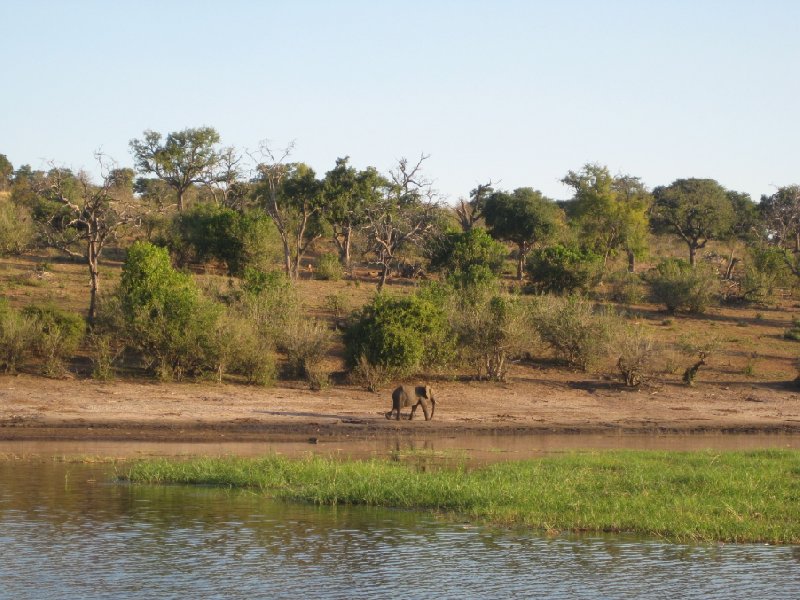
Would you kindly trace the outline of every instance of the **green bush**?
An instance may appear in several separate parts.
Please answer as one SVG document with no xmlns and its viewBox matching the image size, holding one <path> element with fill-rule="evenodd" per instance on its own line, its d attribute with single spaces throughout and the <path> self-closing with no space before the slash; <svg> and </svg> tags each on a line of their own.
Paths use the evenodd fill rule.
<svg viewBox="0 0 800 600">
<path fill-rule="evenodd" d="M 350 303 L 347 295 L 339 291 L 338 293 L 326 295 L 324 299 L 324 306 L 326 310 L 330 312 L 337 321 L 343 317 L 349 310 Z"/>
<path fill-rule="evenodd" d="M 565 361 L 570 365 L 586 371 L 602 358 L 607 356 L 614 331 L 619 327 L 617 320 L 606 314 L 595 311 L 591 302 L 585 298 L 577 295 L 562 297 L 547 295 L 536 298 L 532 304 L 531 317 L 533 326 L 543 341 L 551 346 L 557 357 Z"/>
<path fill-rule="evenodd" d="M 19 254 L 23 252 L 33 244 L 35 231 L 31 214 L 27 209 L 12 202 L 0 200 L 0 256 L 10 254 Z"/>
<path fill-rule="evenodd" d="M 703 313 L 712 302 L 719 287 L 718 279 L 711 269 L 700 264 L 693 267 L 685 260 L 671 258 L 664 260 L 649 274 L 648 278 L 654 302 L 664 304 L 669 312 L 684 310 L 694 313 Z"/>
<path fill-rule="evenodd" d="M 243 213 L 213 204 L 198 204 L 191 209 L 176 216 L 171 226 L 168 236 L 163 242 L 182 264 L 191 261 L 204 263 L 215 260 L 225 264 L 229 274 L 241 274 L 247 266 L 262 268 L 266 266 L 263 262 L 274 262 L 278 257 L 278 239 L 272 221 L 260 213 Z"/>
<path fill-rule="evenodd" d="M 629 387 L 637 387 L 649 377 L 656 369 L 657 352 L 655 344 L 651 336 L 646 333 L 641 326 L 626 326 L 621 329 L 615 337 L 614 348 L 618 355 L 617 366 L 623 383 Z"/>
<path fill-rule="evenodd" d="M 628 305 L 641 303 L 645 298 L 645 291 L 641 275 L 624 270 L 610 273 L 606 279 L 609 293 L 609 298 L 615 302 Z"/>
<path fill-rule="evenodd" d="M 24 362 L 27 357 L 33 354 L 36 348 L 36 342 L 41 332 L 38 324 L 34 319 L 21 314 L 9 306 L 6 300 L 0 298 L 0 365 L 6 373 L 15 373 L 19 365 Z"/>
<path fill-rule="evenodd" d="M 140 353 L 144 366 L 165 379 L 180 379 L 186 375 L 198 375 L 213 368 L 215 361 L 215 337 L 216 323 L 221 311 L 219 306 L 203 298 L 190 276 L 176 271 L 172 268 L 167 251 L 144 242 L 136 242 L 129 250 L 123 269 L 119 290 L 121 309 L 125 324 L 125 332 L 128 343 Z"/>
<path fill-rule="evenodd" d="M 602 257 L 588 250 L 578 249 L 560 245 L 534 250 L 529 256 L 526 267 L 527 274 L 535 288 L 539 291 L 557 293 L 587 292 L 598 283 L 601 271 Z"/>
<path fill-rule="evenodd" d="M 89 339 L 90 354 L 93 365 L 92 374 L 92 378 L 101 381 L 108 381 L 114 379 L 115 373 L 115 364 L 123 349 L 123 347 L 115 336 L 93 333 Z"/>
<path fill-rule="evenodd" d="M 744 300 L 750 302 L 768 302 L 772 299 L 776 288 L 788 285 L 791 278 L 791 272 L 787 264 L 786 250 L 781 248 L 766 246 L 758 246 L 750 248 L 748 261 L 739 280 L 740 297 Z"/>
<path fill-rule="evenodd" d="M 308 382 L 311 389 L 317 390 L 327 384 L 327 378 L 321 369 L 321 364 L 331 346 L 331 337 L 330 332 L 324 323 L 308 319 L 297 319 L 287 328 L 279 345 L 281 350 L 286 353 L 287 361 L 287 376 L 302 378 Z"/>
<path fill-rule="evenodd" d="M 485 293 L 481 296 L 475 296 L 474 300 L 459 307 L 454 312 L 452 319 L 458 342 L 459 352 L 464 360 L 471 365 L 479 379 L 485 378 L 496 381 L 505 380 L 511 358 L 530 348 L 534 335 L 527 323 L 521 299 L 504 294 Z"/>
<path fill-rule="evenodd" d="M 449 232 L 434 240 L 428 251 L 431 271 L 444 273 L 447 279 L 454 287 L 459 288 L 495 281 L 502 270 L 508 251 L 504 245 L 494 239 L 484 230 L 479 227 L 466 232 Z"/>
<path fill-rule="evenodd" d="M 331 253 L 324 253 L 318 259 L 315 274 L 316 278 L 321 280 L 340 281 L 345 273 L 337 254 Z"/>
<path fill-rule="evenodd" d="M 216 364 L 218 381 L 222 381 L 224 374 L 229 373 L 245 376 L 247 383 L 266 386 L 274 382 L 276 374 L 275 352 L 274 345 L 269 339 L 259 333 L 257 326 L 250 320 L 229 312 L 217 322 Z"/>
<path fill-rule="evenodd" d="M 36 351 L 43 361 L 42 370 L 45 375 L 52 377 L 62 376 L 66 370 L 66 360 L 72 357 L 83 339 L 86 329 L 86 323 L 80 315 L 64 311 L 52 306 L 29 305 L 23 309 L 22 314 L 31 319 L 37 324 L 38 332 L 36 343 Z"/>
<path fill-rule="evenodd" d="M 282 272 L 275 271 L 265 272 L 251 268 L 246 268 L 242 284 L 243 294 L 237 308 L 239 312 L 255 324 L 259 333 L 275 343 L 282 339 L 286 330 L 299 316 L 300 304 L 296 289 L 292 281 Z"/>
<path fill-rule="evenodd" d="M 446 314 L 443 308 L 420 296 L 392 297 L 385 294 L 377 294 L 372 301 L 355 314 L 345 333 L 345 342 L 348 366 L 354 368 L 362 357 L 371 365 L 378 365 L 400 374 L 408 374 L 420 369 L 443 365 L 452 358 L 454 347 Z"/>
</svg>

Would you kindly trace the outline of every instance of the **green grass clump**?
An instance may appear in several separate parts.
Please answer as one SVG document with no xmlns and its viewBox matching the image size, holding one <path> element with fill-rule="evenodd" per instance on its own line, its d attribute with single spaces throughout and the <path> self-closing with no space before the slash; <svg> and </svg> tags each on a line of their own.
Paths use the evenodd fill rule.
<svg viewBox="0 0 800 600">
<path fill-rule="evenodd" d="M 800 543 L 800 451 L 782 450 L 726 453 L 696 452 L 692 453 L 616 451 L 568 454 L 527 461 L 504 462 L 472 470 L 460 466 L 452 468 L 428 468 L 380 460 L 344 461 L 315 457 L 299 460 L 270 456 L 258 459 L 228 458 L 207 458 L 178 462 L 161 459 L 134 464 L 125 476 L 132 482 L 158 484 L 197 484 L 255 488 L 277 498 L 324 504 L 355 504 L 440 511 L 483 522 L 540 529 L 597 532 L 630 532 L 679 541 Z"/>
</svg>

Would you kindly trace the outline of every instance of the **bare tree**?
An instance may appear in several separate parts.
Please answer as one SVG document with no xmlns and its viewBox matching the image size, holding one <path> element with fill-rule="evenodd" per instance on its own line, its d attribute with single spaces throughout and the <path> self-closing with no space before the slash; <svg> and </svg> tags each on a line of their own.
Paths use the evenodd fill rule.
<svg viewBox="0 0 800 600">
<path fill-rule="evenodd" d="M 475 189 L 471 190 L 469 202 L 463 198 L 459 198 L 459 204 L 454 208 L 463 232 L 469 232 L 483 216 L 483 211 L 487 198 L 493 193 L 495 184 L 490 179 L 487 183 L 478 185 Z"/>
<path fill-rule="evenodd" d="M 64 169 L 52 169 L 49 176 L 50 198 L 61 205 L 61 209 L 50 215 L 46 223 L 45 232 L 50 245 L 74 257 L 82 259 L 88 267 L 90 278 L 90 301 L 88 313 L 88 323 L 93 326 L 96 315 L 97 297 L 100 285 L 99 259 L 108 242 L 113 241 L 124 227 L 139 224 L 143 215 L 133 196 L 133 170 L 114 168 L 114 163 L 101 154 L 95 153 L 101 172 L 101 183 L 93 183 L 89 175 L 83 171 L 75 175 Z M 77 252 L 71 248 L 77 241 L 84 244 L 82 252 Z"/>
<path fill-rule="evenodd" d="M 235 210 L 242 210 L 246 199 L 250 190 L 248 184 L 244 181 L 243 156 L 233 147 L 225 147 L 218 153 L 218 161 L 206 176 L 205 183 L 215 203 Z"/>
<path fill-rule="evenodd" d="M 422 172 L 423 163 L 429 157 L 423 154 L 416 163 L 412 164 L 405 158 L 400 159 L 396 168 L 389 173 L 389 183 L 386 187 L 382 198 L 367 210 L 366 219 L 371 249 L 382 268 L 377 290 L 382 289 L 386 282 L 390 271 L 397 258 L 398 253 L 404 246 L 419 241 L 423 235 L 433 227 L 437 207 L 436 194 Z"/>
</svg>

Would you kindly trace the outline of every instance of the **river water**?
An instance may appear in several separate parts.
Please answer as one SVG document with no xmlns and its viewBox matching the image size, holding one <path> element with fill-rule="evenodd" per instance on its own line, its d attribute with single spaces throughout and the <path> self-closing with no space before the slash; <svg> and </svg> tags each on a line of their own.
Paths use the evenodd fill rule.
<svg viewBox="0 0 800 600">
<path fill-rule="evenodd" d="M 618 536 L 543 536 L 535 532 L 495 529 L 442 520 L 425 513 L 357 507 L 332 508 L 274 502 L 254 493 L 202 487 L 129 485 L 116 482 L 113 464 L 71 462 L 40 457 L 0 460 L 0 599 L 153 598 L 594 598 L 800 598 L 800 547 L 753 545 L 683 545 Z"/>
</svg>

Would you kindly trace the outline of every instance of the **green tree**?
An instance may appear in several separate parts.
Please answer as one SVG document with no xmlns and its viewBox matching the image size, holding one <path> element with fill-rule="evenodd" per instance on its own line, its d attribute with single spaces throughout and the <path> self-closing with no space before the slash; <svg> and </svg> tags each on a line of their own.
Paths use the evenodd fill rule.
<svg viewBox="0 0 800 600">
<path fill-rule="evenodd" d="M 577 225 L 582 244 L 603 257 L 602 265 L 604 270 L 610 255 L 621 250 L 626 253 L 630 272 L 634 271 L 636 258 L 644 253 L 647 247 L 648 218 L 647 214 L 650 202 L 650 195 L 639 179 L 628 175 L 613 177 L 607 167 L 596 164 L 586 164 L 580 172 L 569 171 L 561 182 L 574 188 L 574 198 L 570 205 L 569 215 Z"/>
<path fill-rule="evenodd" d="M 517 244 L 517 279 L 521 281 L 523 277 L 525 261 L 531 249 L 538 243 L 544 243 L 554 237 L 562 220 L 562 210 L 551 200 L 543 196 L 541 192 L 528 187 L 514 189 L 512 193 L 498 191 L 491 194 L 486 200 L 483 213 L 491 235 L 496 239 Z"/>
<path fill-rule="evenodd" d="M 14 171 L 12 163 L 8 159 L 6 155 L 0 153 L 0 191 L 5 191 L 10 188 Z"/>
<path fill-rule="evenodd" d="M 351 252 L 353 237 L 357 230 L 365 224 L 367 210 L 379 201 L 381 189 L 386 188 L 387 182 L 372 166 L 360 172 L 348 165 L 349 157 L 336 159 L 336 167 L 326 173 L 324 180 L 324 217 L 331 227 L 333 240 L 337 247 L 342 265 L 349 269 L 351 261 Z"/>
<path fill-rule="evenodd" d="M 689 250 L 689 264 L 695 266 L 697 250 L 704 248 L 709 241 L 722 239 L 729 235 L 736 219 L 733 207 L 725 189 L 713 179 L 677 179 L 671 185 L 658 187 L 653 190 L 654 202 L 652 209 L 653 224 L 657 231 L 665 231 L 677 235 L 686 243 Z"/>
<path fill-rule="evenodd" d="M 274 221 L 282 242 L 283 247 L 285 272 L 291 279 L 297 279 L 301 268 L 301 261 L 313 242 L 323 235 L 324 231 L 322 226 L 323 190 L 322 182 L 316 178 L 314 170 L 303 163 L 286 163 L 282 160 L 288 156 L 288 150 L 280 160 L 259 164 L 257 184 L 254 190 L 254 196 L 259 204 Z"/>
<path fill-rule="evenodd" d="M 729 234 L 729 256 L 724 278 L 728 280 L 732 280 L 735 267 L 740 260 L 735 255 L 738 243 L 744 241 L 747 244 L 753 244 L 765 238 L 764 222 L 759 213 L 758 206 L 752 200 L 749 194 L 728 190 L 727 194 L 734 212 L 734 221 Z"/>
<path fill-rule="evenodd" d="M 220 153 L 216 147 L 220 140 L 218 132 L 209 126 L 198 128 L 188 128 L 178 132 L 170 132 L 162 144 L 162 135 L 156 131 L 146 130 L 142 139 L 134 139 L 130 141 L 130 147 L 135 160 L 136 169 L 141 173 L 152 174 L 166 183 L 175 191 L 178 211 L 184 210 L 184 195 L 191 186 L 201 183 L 205 184 L 215 180 L 216 176 L 214 171 L 220 160 Z"/>
</svg>

